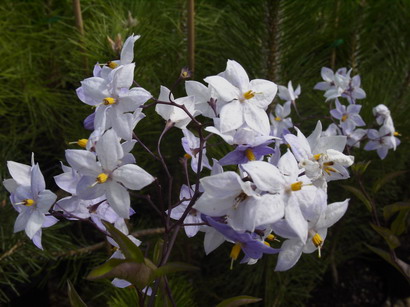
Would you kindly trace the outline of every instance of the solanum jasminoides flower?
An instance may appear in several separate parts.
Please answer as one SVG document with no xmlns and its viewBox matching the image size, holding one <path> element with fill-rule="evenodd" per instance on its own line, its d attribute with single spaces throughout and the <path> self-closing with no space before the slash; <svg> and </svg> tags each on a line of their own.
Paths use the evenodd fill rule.
<svg viewBox="0 0 410 307">
<path fill-rule="evenodd" d="M 99 140 L 96 145 L 95 151 L 99 160 L 97 162 L 95 153 L 84 150 L 66 150 L 66 158 L 69 164 L 83 176 L 77 184 L 77 195 L 83 199 L 95 199 L 105 194 L 108 202 L 119 216 L 125 218 L 129 218 L 130 201 L 130 197 L 127 189 L 135 190 L 139 190 L 151 183 L 155 178 L 140 167 L 134 164 L 123 164 L 124 151 L 119 142 L 119 138 L 113 130 L 108 130 Z"/>
<path fill-rule="evenodd" d="M 277 85 L 270 81 L 259 79 L 250 80 L 246 72 L 240 64 L 235 61 L 229 60 L 225 71 L 219 75 L 207 77 L 204 80 L 214 88 L 218 99 L 228 102 L 221 108 L 220 115 L 221 122 L 220 127 L 222 134 L 240 127 L 245 123 L 250 128 L 263 135 L 269 135 L 269 120 L 265 110 L 272 101 L 276 94 L 277 90 Z"/>
<path fill-rule="evenodd" d="M 41 239 L 41 228 L 50 226 L 56 223 L 58 220 L 51 216 L 46 216 L 49 210 L 56 200 L 57 196 L 49 190 L 45 190 L 45 181 L 38 164 L 34 164 L 30 166 L 8 160 L 7 165 L 12 178 L 4 181 L 3 183 L 6 189 L 11 193 L 10 200 L 13 206 L 19 213 L 14 226 L 14 232 L 25 230 L 26 235 L 42 250 Z"/>
</svg>

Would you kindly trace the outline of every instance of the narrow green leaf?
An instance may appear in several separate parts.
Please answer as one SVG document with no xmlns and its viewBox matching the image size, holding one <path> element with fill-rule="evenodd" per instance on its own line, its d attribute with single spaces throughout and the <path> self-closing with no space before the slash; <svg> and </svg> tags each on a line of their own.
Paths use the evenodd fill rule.
<svg viewBox="0 0 410 307">
<path fill-rule="evenodd" d="M 402 210 L 404 211 L 400 211 L 396 218 L 394 220 L 391 225 L 391 230 L 394 234 L 398 236 L 404 233 L 407 229 L 408 220 L 408 216 L 410 212 L 409 210 Z"/>
<path fill-rule="evenodd" d="M 161 257 L 164 241 L 163 239 L 159 238 L 156 243 L 154 248 L 153 257 L 153 262 L 158 265 L 160 263 Z"/>
<path fill-rule="evenodd" d="M 383 227 L 381 227 L 371 223 L 371 227 L 379 234 L 383 237 L 391 249 L 394 249 L 401 245 L 399 240 L 393 233 L 390 229 Z"/>
<path fill-rule="evenodd" d="M 262 300 L 263 299 L 249 296 L 243 296 L 245 295 L 241 296 L 238 296 L 227 299 L 218 304 L 216 307 L 233 307 L 240 306 L 248 304 L 255 303 L 262 301 Z"/>
<path fill-rule="evenodd" d="M 67 280 L 68 292 L 69 301 L 71 306 L 74 307 L 87 307 L 87 306 L 81 298 L 70 281 L 71 280 Z"/>
<path fill-rule="evenodd" d="M 367 209 L 371 212 L 372 208 L 370 201 L 363 193 L 363 192 L 356 188 L 351 186 L 343 185 L 342 186 L 343 188 L 348 191 L 352 193 L 365 205 Z"/>
<path fill-rule="evenodd" d="M 123 279 L 128 281 L 140 289 L 145 287 L 150 284 L 153 279 L 153 269 L 145 264 L 139 263 L 131 260 L 123 259 L 111 259 L 106 262 L 100 266 L 92 270 L 86 279 L 93 280 L 117 278 Z"/>
<path fill-rule="evenodd" d="M 362 161 L 364 162 L 358 162 L 353 164 L 351 167 L 352 170 L 355 174 L 360 176 L 364 174 L 371 162 L 371 161 L 366 162 Z"/>
<path fill-rule="evenodd" d="M 134 260 L 138 263 L 143 263 L 144 261 L 144 257 L 142 251 L 124 234 L 116 228 L 111 224 L 105 221 L 102 221 L 102 222 L 109 232 L 115 241 L 117 242 L 120 247 L 121 252 L 123 253 L 126 259 Z"/>
<path fill-rule="evenodd" d="M 388 220 L 393 215 L 397 212 L 400 211 L 405 210 L 403 211 L 409 210 L 410 212 L 410 202 L 398 202 L 393 204 L 385 206 L 383 209 L 383 212 L 385 220 Z"/>
<path fill-rule="evenodd" d="M 396 171 L 388 174 L 387 174 L 380 179 L 375 182 L 372 189 L 373 193 L 377 193 L 385 184 L 391 181 L 396 177 L 397 177 L 406 173 L 408 171 Z"/>
<path fill-rule="evenodd" d="M 398 264 L 394 262 L 391 257 L 389 252 L 383 250 L 369 245 L 365 243 L 366 246 L 375 253 L 377 254 L 394 267 L 407 279 L 409 279 L 410 275 L 410 268 L 408 264 L 399 259 L 397 259 Z"/>
<path fill-rule="evenodd" d="M 172 262 L 158 268 L 154 271 L 155 276 L 158 277 L 166 275 L 172 273 L 183 271 L 195 271 L 199 270 L 199 268 L 185 263 L 179 262 Z"/>
</svg>

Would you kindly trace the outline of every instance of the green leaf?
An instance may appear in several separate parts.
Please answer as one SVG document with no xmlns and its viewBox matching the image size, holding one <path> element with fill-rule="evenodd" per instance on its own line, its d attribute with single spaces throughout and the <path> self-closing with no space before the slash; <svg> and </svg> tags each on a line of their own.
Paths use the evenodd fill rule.
<svg viewBox="0 0 410 307">
<path fill-rule="evenodd" d="M 363 194 L 363 192 L 356 188 L 351 186 L 343 185 L 342 186 L 343 188 L 348 191 L 354 194 L 358 199 L 362 201 L 362 202 L 371 213 L 372 209 L 372 208 L 370 200 Z"/>
<path fill-rule="evenodd" d="M 243 296 L 245 295 L 241 296 L 238 296 L 227 299 L 218 304 L 216 307 L 233 307 L 240 306 L 248 304 L 260 302 L 263 299 L 249 296 Z"/>
<path fill-rule="evenodd" d="M 390 249 L 394 249 L 401 245 L 399 240 L 393 233 L 390 229 L 383 227 L 381 227 L 371 223 L 371 227 L 384 238 L 387 244 L 389 245 Z"/>
<path fill-rule="evenodd" d="M 142 252 L 139 248 L 139 247 L 134 244 L 128 237 L 116 228 L 111 224 L 105 221 L 102 221 L 102 222 L 109 232 L 113 238 L 118 244 L 120 247 L 121 252 L 123 253 L 126 259 L 133 260 L 137 262 L 138 263 L 143 263 L 144 261 L 144 257 Z"/>
<path fill-rule="evenodd" d="M 397 177 L 406 173 L 408 171 L 395 171 L 397 172 L 392 172 L 388 174 L 387 174 L 383 177 L 375 182 L 372 189 L 373 193 L 377 193 L 385 184 L 390 182 L 391 181 L 396 177 Z"/>
<path fill-rule="evenodd" d="M 391 225 L 391 229 L 394 234 L 398 236 L 402 234 L 407 230 L 407 226 L 408 216 L 410 212 L 409 210 L 405 210 L 407 211 L 400 211 L 396 218 L 394 220 Z"/>
<path fill-rule="evenodd" d="M 70 305 L 73 307 L 87 307 L 87 306 L 81 298 L 70 281 L 71 280 L 67 280 L 68 292 L 69 302 L 70 300 Z"/>
<path fill-rule="evenodd" d="M 371 162 L 371 161 L 366 162 L 362 161 L 364 162 L 358 162 L 354 164 L 351 166 L 352 172 L 356 173 L 355 174 L 360 176 L 364 174 Z"/>
<path fill-rule="evenodd" d="M 393 204 L 385 206 L 383 209 L 383 212 L 385 220 L 387 220 L 392 217 L 395 213 L 403 210 L 406 211 L 410 210 L 410 202 L 398 202 Z"/>
<path fill-rule="evenodd" d="M 397 258 L 397 263 L 392 260 L 390 253 L 381 249 L 374 247 L 371 246 L 365 243 L 366 246 L 371 250 L 377 254 L 389 263 L 394 267 L 408 280 L 410 275 L 410 268 L 408 264 L 401 260 Z"/>
<path fill-rule="evenodd" d="M 164 265 L 160 267 L 154 271 L 155 276 L 158 277 L 166 275 L 172 273 L 183 271 L 195 271 L 199 270 L 199 268 L 185 263 L 179 262 L 173 262 Z"/>
<path fill-rule="evenodd" d="M 153 269 L 144 263 L 139 263 L 131 260 L 125 259 L 110 259 L 100 266 L 92 270 L 86 278 L 90 280 L 95 280 L 117 278 L 123 279 L 128 281 L 134 285 L 138 288 L 141 289 L 150 284 L 153 279 Z"/>
<path fill-rule="evenodd" d="M 161 259 L 162 252 L 164 241 L 163 239 L 159 238 L 156 243 L 154 248 L 153 257 L 153 262 L 158 265 L 160 263 Z"/>
</svg>

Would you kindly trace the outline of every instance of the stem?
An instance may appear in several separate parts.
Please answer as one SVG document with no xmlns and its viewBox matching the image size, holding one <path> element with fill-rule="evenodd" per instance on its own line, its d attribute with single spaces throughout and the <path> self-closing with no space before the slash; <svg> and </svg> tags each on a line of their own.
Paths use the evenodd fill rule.
<svg viewBox="0 0 410 307">
<path fill-rule="evenodd" d="M 160 160 L 144 143 L 139 139 L 137 135 L 133 132 L 133 139 L 134 139 L 149 153 L 154 159 L 159 160 Z"/>
</svg>

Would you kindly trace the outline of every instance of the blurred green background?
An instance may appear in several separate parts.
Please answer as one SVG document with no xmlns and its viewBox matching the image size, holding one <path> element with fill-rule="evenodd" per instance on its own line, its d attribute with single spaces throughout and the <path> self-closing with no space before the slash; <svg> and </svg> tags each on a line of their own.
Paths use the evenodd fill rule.
<svg viewBox="0 0 410 307">
<path fill-rule="evenodd" d="M 35 0 L 29 1 L 3 0 L 0 9 L 0 139 L 0 177 L 7 178 L 6 160 L 29 164 L 32 151 L 52 189 L 57 190 L 51 178 L 58 173 L 67 143 L 89 135 L 82 127 L 82 120 L 94 110 L 78 101 L 75 92 L 82 79 L 91 76 L 94 63 L 119 58 L 109 42 L 120 35 L 123 40 L 132 33 L 142 35 L 135 45 L 136 81 L 157 97 L 160 85 L 171 87 L 183 66 L 188 65 L 187 30 L 187 0 L 81 0 L 84 36 L 76 28 L 72 1 Z M 301 84 L 303 92 L 298 101 L 299 112 L 316 120 L 328 116 L 329 105 L 324 102 L 323 92 L 313 90 L 314 84 L 321 80 L 320 69 L 324 66 L 332 68 L 351 67 L 354 74 L 360 74 L 368 98 L 361 100 L 363 120 L 373 124 L 372 107 L 383 103 L 390 108 L 397 129 L 402 135 L 402 144 L 382 162 L 374 152 L 355 151 L 356 162 L 373 160 L 363 177 L 369 187 L 392 171 L 409 170 L 410 96 L 410 1 L 322 0 L 301 1 L 265 0 L 195 0 L 196 51 L 195 56 L 195 81 L 225 70 L 226 59 L 234 59 L 244 66 L 251 78 L 265 78 L 285 86 L 290 79 L 294 85 Z M 316 254 L 305 255 L 290 272 L 274 273 L 275 257 L 266 257 L 255 266 L 237 265 L 229 271 L 229 247 L 220 248 L 208 256 L 203 255 L 202 237 L 188 239 L 181 235 L 173 257 L 201 267 L 201 273 L 181 274 L 169 280 L 179 306 L 211 306 L 228 297 L 244 294 L 263 298 L 263 306 L 301 305 L 326 306 L 338 303 L 348 305 L 380 305 L 386 302 L 394 304 L 410 296 L 408 284 L 399 272 L 368 248 L 365 243 L 387 251 L 386 241 L 370 227 L 371 216 L 362 202 L 336 184 L 330 184 L 330 202 L 351 198 L 349 209 L 345 217 L 332 229 L 319 260 Z M 135 294 L 129 289 L 116 289 L 107 282 L 91 282 L 83 279 L 89 270 L 109 257 L 110 252 L 103 248 L 90 253 L 69 252 L 103 241 L 102 237 L 86 226 L 75 223 L 61 223 L 43 232 L 45 252 L 39 251 L 22 233 L 12 234 L 16 213 L 10 206 L 7 195 L 3 189 L 0 196 L 0 305 L 21 306 L 28 303 L 37 306 L 69 306 L 66 296 L 66 280 L 70 279 L 89 305 L 131 306 L 135 304 Z M 403 261 L 409 262 L 410 241 L 408 234 L 408 210 L 383 220 L 383 207 L 398 202 L 408 203 L 410 174 L 406 172 L 388 181 L 375 197 L 384 226 L 393 230 L 401 244 L 395 251 Z M 152 114 L 137 126 L 137 134 L 152 148 L 162 128 L 162 120 Z M 134 230 L 160 226 L 146 205 L 136 204 L 137 214 L 132 220 Z M 159 166 L 151 163 L 149 156 L 137 149 L 137 164 L 158 175 Z M 168 161 L 176 161 L 182 152 L 164 144 L 164 152 Z M 293 121 L 308 135 L 316 121 L 304 122 L 294 116 Z M 158 238 L 154 235 L 142 238 L 146 249 L 150 251 Z M 181 131 L 172 131 L 164 141 L 173 144 L 181 138 Z M 178 161 L 170 165 L 180 178 Z M 356 186 L 357 182 L 350 180 L 341 184 Z"/>
</svg>

